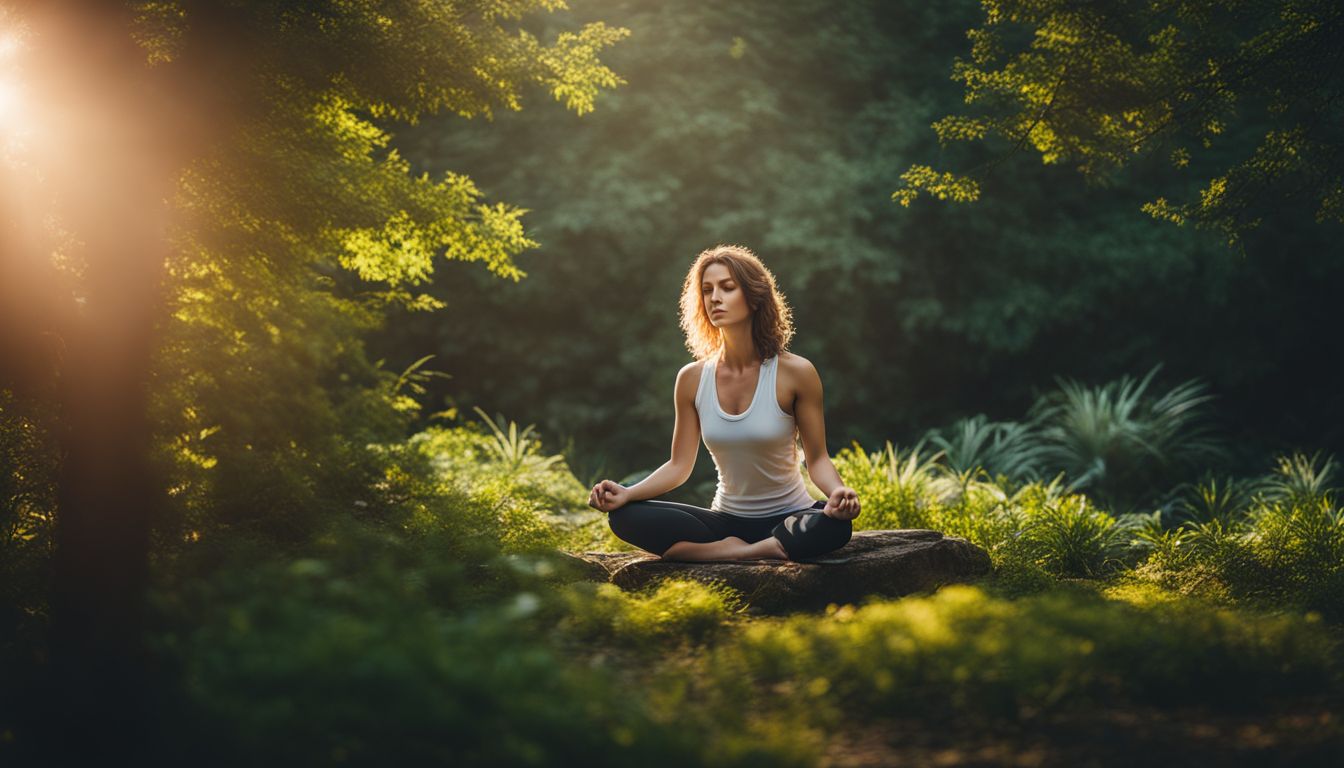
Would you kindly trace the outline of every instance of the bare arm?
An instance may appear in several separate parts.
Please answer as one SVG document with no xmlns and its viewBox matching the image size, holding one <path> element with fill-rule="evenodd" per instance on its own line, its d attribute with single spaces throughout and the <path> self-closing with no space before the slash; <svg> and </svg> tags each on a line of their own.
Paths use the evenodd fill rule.
<svg viewBox="0 0 1344 768">
<path fill-rule="evenodd" d="M 849 519 L 858 514 L 859 504 L 856 495 L 843 482 L 827 451 L 825 437 L 822 381 L 814 366 L 805 359 L 798 385 L 794 409 L 796 422 L 803 447 L 809 476 L 813 482 L 828 498 L 828 510 L 832 504 L 838 508 L 838 516 L 842 519 Z M 845 491 L 838 499 L 836 494 L 840 489 Z"/>
<path fill-rule="evenodd" d="M 629 487 L 629 502 L 657 497 L 685 483 L 694 469 L 701 437 L 699 418 L 694 402 L 699 383 L 700 367 L 695 362 L 681 368 L 678 374 L 674 390 L 675 420 L 670 459 L 642 481 Z"/>
</svg>

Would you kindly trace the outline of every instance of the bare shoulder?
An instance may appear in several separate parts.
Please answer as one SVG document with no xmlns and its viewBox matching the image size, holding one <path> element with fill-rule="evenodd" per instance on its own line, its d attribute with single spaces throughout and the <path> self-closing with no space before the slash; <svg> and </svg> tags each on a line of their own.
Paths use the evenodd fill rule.
<svg viewBox="0 0 1344 768">
<path fill-rule="evenodd" d="M 701 360 L 695 360 L 685 365 L 679 370 L 677 378 L 678 382 L 684 379 L 697 379 L 705 365 L 705 361 Z"/>
<path fill-rule="evenodd" d="M 694 398 L 705 362 L 700 359 L 686 364 L 678 371 L 675 388 L 678 395 Z"/>
<path fill-rule="evenodd" d="M 782 352 L 779 356 L 779 372 L 786 377 L 795 388 L 801 388 L 815 381 L 819 381 L 819 376 L 813 363 L 805 357 L 789 352 Z"/>
</svg>

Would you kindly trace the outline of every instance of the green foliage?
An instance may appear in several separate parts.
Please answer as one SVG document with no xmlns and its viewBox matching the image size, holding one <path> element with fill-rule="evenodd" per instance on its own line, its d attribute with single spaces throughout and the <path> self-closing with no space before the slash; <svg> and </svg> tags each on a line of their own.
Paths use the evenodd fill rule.
<svg viewBox="0 0 1344 768">
<path fill-rule="evenodd" d="M 1263 496 L 1268 499 L 1284 501 L 1291 504 L 1306 503 L 1331 497 L 1331 484 L 1337 465 L 1332 455 L 1323 458 L 1319 452 L 1310 457 L 1300 452 L 1295 452 L 1290 455 L 1276 457 L 1276 470 L 1263 480 Z"/>
<path fill-rule="evenodd" d="M 1334 622 L 1344 618 L 1344 511 L 1333 498 L 1325 497 L 1297 503 L 1273 502 L 1254 511 L 1250 531 L 1250 550 L 1260 568 L 1253 576 L 1259 577 L 1248 585 L 1251 590 L 1300 603 L 1323 612 Z M 1235 579 L 1238 573 L 1229 574 Z"/>
<path fill-rule="evenodd" d="M 569 551 L 609 551 L 631 548 L 610 531 L 605 514 L 587 506 L 588 487 L 578 481 L 569 469 L 563 455 L 543 456 L 541 440 L 529 436 L 531 427 L 518 434 L 517 425 L 510 421 L 510 433 L 505 433 L 486 417 L 492 428 L 492 434 L 484 434 L 477 426 L 431 427 L 410 437 L 405 443 L 439 485 L 461 489 L 485 501 L 488 507 L 503 509 L 502 517 L 511 520 L 506 535 L 517 538 L 510 547 L 537 547 L 545 543 Z"/>
<path fill-rule="evenodd" d="M 948 535 L 960 536 L 988 551 L 1006 591 L 1027 591 L 1048 585 L 1060 577 L 1098 577 L 1125 566 L 1131 558 L 1132 523 L 1122 523 L 1094 506 L 1083 494 L 1064 494 L 1059 478 L 1048 484 L 1037 481 L 1020 486 L 1011 492 L 974 469 L 960 472 L 941 462 L 942 452 L 920 461 L 918 445 L 903 455 L 888 442 L 884 451 L 868 455 L 857 443 L 835 457 L 838 471 L 863 499 L 864 511 L 855 522 L 856 530 L 918 527 L 936 529 Z"/>
<path fill-rule="evenodd" d="M 833 458 L 833 462 L 844 481 L 857 492 L 863 503 L 862 526 L 869 528 L 926 528 L 931 520 L 933 507 L 939 504 L 943 493 L 950 490 L 945 475 L 937 471 L 940 452 L 920 458 L 921 443 L 904 452 L 887 441 L 883 450 L 869 454 L 855 440 L 851 446 L 841 450 Z"/>
<path fill-rule="evenodd" d="M 559 104 L 541 104 L 485 122 L 442 117 L 397 129 L 392 143 L 420 169 L 466 172 L 489 193 L 527 206 L 528 235 L 542 245 L 518 257 L 529 278 L 514 285 L 461 262 L 441 265 L 432 281 L 450 305 L 434 314 L 403 312 L 377 336 L 379 355 L 410 361 L 432 351 L 455 378 L 432 395 L 520 414 L 576 447 L 566 454 L 584 474 L 601 465 L 612 479 L 665 461 L 673 380 L 686 359 L 678 325 L 666 312 L 695 253 L 724 238 L 757 248 L 789 298 L 799 328 L 792 349 L 814 361 L 826 384 L 827 428 L 835 451 L 851 442 L 911 444 L 928 429 L 972 413 L 1019 413 L 1054 374 L 1101 382 L 1166 359 L 1211 381 L 1246 432 L 1235 442 L 1247 467 L 1275 444 L 1309 445 L 1319 437 L 1298 412 L 1318 413 L 1320 422 L 1344 420 L 1339 399 L 1314 363 L 1336 350 L 1328 340 L 1306 355 L 1301 344 L 1321 337 L 1344 275 L 1344 261 L 1319 258 L 1339 239 L 1335 231 L 1283 223 L 1247 244 L 1261 259 L 1231 258 L 1215 235 L 1135 216 L 1157 181 L 1181 186 L 1188 171 L 1156 167 L 1092 190 L 1068 169 L 1025 161 L 1004 164 L 973 206 L 891 205 L 892 179 L 940 149 L 929 122 L 964 107 L 964 88 L 949 79 L 949 62 L 984 16 L 979 2 L 744 0 L 732 4 L 603 6 L 603 18 L 632 30 L 640 44 L 612 48 L 609 63 L 634 85 L 603 94 L 595 113 L 569 121 Z M 676 500 L 705 505 L 714 470 L 703 458 Z M 538 28 L 563 30 L 575 20 L 552 14 Z M 982 147 L 968 146 L 969 161 L 980 161 Z M 1230 160 L 1244 147 L 1221 147 Z"/>
<path fill-rule="evenodd" d="M 440 5 L 355 4 L 324 10 L 291 4 L 249 3 L 232 8 L 233 21 L 264 32 L 236 41 L 248 66 L 232 75 L 238 130 L 184 171 L 176 196 L 166 290 L 169 313 L 162 319 L 151 390 L 157 435 L 155 456 L 174 503 L 174 514 L 160 526 L 164 544 L 212 527 L 243 531 L 293 543 L 309 535 L 323 515 L 364 497 L 389 469 L 366 447 L 401 438 L 421 406 L 412 395 L 424 393 L 423 355 L 399 376 L 366 358 L 362 336 L 383 324 L 387 310 L 422 311 L 443 308 L 444 302 L 423 289 L 440 261 L 482 262 L 491 275 L 517 281 L 526 275 L 513 259 L 537 243 L 524 235 L 521 208 L 487 201 L 470 178 L 460 173 L 414 174 L 376 119 L 412 121 L 444 111 L 467 117 L 519 109 L 524 89 L 540 85 L 580 115 L 592 110 L 599 91 L 622 83 L 595 55 L 629 33 L 595 21 L 546 45 L 512 23 L 535 11 L 564 9 L 551 0 L 484 3 L 468 14 Z M 136 36 L 156 66 L 172 68 L 194 36 L 181 34 L 201 11 L 189 3 L 142 4 Z"/>
<path fill-rule="evenodd" d="M 495 109 L 519 109 L 525 88 L 541 85 L 579 115 L 591 111 L 598 92 L 625 82 L 597 60 L 596 54 L 630 33 L 598 22 L 588 23 L 577 33 L 560 34 L 552 45 L 544 45 L 530 31 L 502 25 L 501 21 L 519 21 L 534 13 L 568 10 L 563 0 L 494 0 L 473 6 L 469 11 L 445 5 L 412 5 L 376 2 L 325 8 L 303 4 L 252 3 L 239 6 L 227 20 L 268 34 L 233 43 L 248 47 L 252 68 L 237 74 L 255 81 L 238 85 L 263 89 L 273 86 L 272 76 L 288 74 L 309 88 L 327 88 L 367 110 L 375 117 L 413 120 L 448 110 L 464 117 L 492 116 Z M 168 0 L 136 1 L 133 36 L 154 65 L 169 65 L 183 54 L 184 32 L 198 14 L 216 23 L 190 2 Z M 452 45 L 431 45 L 450 40 Z"/>
<path fill-rule="evenodd" d="M 1341 93 L 1337 81 L 1302 74 L 1331 70 L 1344 15 L 1334 0 L 1268 0 L 1230 5 L 1184 0 L 1154 3 L 1073 3 L 1062 0 L 983 0 L 985 20 L 969 32 L 970 56 L 956 56 L 952 76 L 965 85 L 965 103 L 980 106 L 980 115 L 951 115 L 933 123 L 939 142 L 1005 140 L 1016 150 L 1029 144 L 1046 164 L 1071 164 L 1088 180 L 1104 181 L 1144 153 L 1167 154 L 1173 167 L 1185 170 L 1195 156 L 1214 158 L 1209 178 L 1194 199 L 1173 203 L 1161 195 L 1142 207 L 1155 218 L 1216 229 L 1232 244 L 1276 214 L 1286 199 L 1309 210 L 1317 222 L 1344 222 L 1344 167 L 1333 148 L 1331 106 Z M 941 199 L 976 200 L 978 167 L 968 174 L 941 172 L 916 163 L 901 177 L 906 186 L 892 196 L 906 206 L 923 190 Z M 1255 151 L 1229 165 L 1217 151 L 1231 139 Z"/>
<path fill-rule="evenodd" d="M 516 423 L 510 421 L 507 435 L 479 406 L 473 409 L 487 422 L 494 436 L 494 441 L 488 444 L 495 459 L 505 471 L 518 475 L 529 475 L 536 472 L 544 471 L 564 459 L 563 455 L 542 456 L 538 455 L 539 441 L 530 439 L 530 435 L 534 432 L 535 425 L 530 425 L 519 434 Z"/>
<path fill-rule="evenodd" d="M 55 516 L 60 448 L 57 442 L 59 419 L 49 401 L 19 396 L 11 390 L 0 388 L 0 639 L 10 640 L 26 625 L 47 614 L 47 586 L 50 576 L 49 565 L 55 542 Z"/>
<path fill-rule="evenodd" d="M 1225 525 L 1229 525 L 1243 516 L 1267 486 L 1262 480 L 1257 478 L 1243 479 L 1229 477 L 1221 479 L 1209 476 L 1199 482 L 1182 486 L 1180 491 L 1182 495 L 1176 506 L 1176 516 L 1179 521 L 1204 522 L 1218 521 Z"/>
<path fill-rule="evenodd" d="M 868 454 L 856 443 L 836 456 L 837 469 L 863 499 L 864 511 L 855 521 L 855 530 L 921 527 L 965 538 L 988 552 L 995 569 L 986 586 L 1003 595 L 1018 595 L 1041 591 L 1066 578 L 1105 579 L 1137 569 L 1141 577 L 1179 593 L 1221 600 L 1267 600 L 1319 611 L 1333 622 L 1344 616 L 1344 515 L 1328 482 L 1334 465 L 1333 458 L 1279 457 L 1276 471 L 1267 477 L 1186 485 L 1176 527 L 1163 527 L 1163 512 L 1113 514 L 1098 507 L 1092 492 L 1068 492 L 1061 476 L 1047 484 L 1038 480 L 1014 487 L 1002 475 L 997 482 L 978 469 L 959 472 L 943 462 L 941 452 L 921 461 L 919 445 L 905 453 L 888 443 L 884 451 Z"/>
<path fill-rule="evenodd" d="M 1046 451 L 1031 425 L 1012 422 L 991 422 L 983 414 L 960 420 L 944 431 L 932 430 L 925 438 L 934 445 L 940 448 L 949 467 L 958 472 L 982 468 L 992 476 L 1003 475 L 1016 480 L 1034 478 L 1039 474 Z"/>
<path fill-rule="evenodd" d="M 655 722 L 640 691 L 627 690 L 603 671 L 576 666 L 549 646 L 535 624 L 545 589 L 513 569 L 464 563 L 438 548 L 447 537 L 413 537 L 357 525 L 334 526 L 298 558 L 274 558 L 261 547 L 191 566 L 196 578 L 158 585 L 152 596 L 153 648 L 160 664 L 178 667 L 187 682 L 182 705 L 167 714 L 172 727 L 155 732 L 171 751 L 218 764 L 245 762 L 280 765 L 338 762 L 356 765 L 438 762 L 483 766 L 587 763 L 601 765 L 684 765 L 698 760 L 695 738 Z M 473 594 L 489 583 L 488 600 Z"/>
<path fill-rule="evenodd" d="M 1059 380 L 1059 389 L 1041 398 L 1032 408 L 1032 417 L 1040 422 L 1046 464 L 1068 473 L 1072 487 L 1088 488 L 1103 504 L 1129 508 L 1151 500 L 1152 491 L 1163 488 L 1180 472 L 1200 462 L 1219 459 L 1226 453 L 1212 438 L 1205 403 L 1211 399 L 1202 383 L 1190 380 L 1157 397 L 1147 396 L 1147 388 L 1160 365 L 1137 381 L 1127 376 L 1091 389 L 1073 381 Z"/>
<path fill-rule="evenodd" d="M 920 191 L 924 191 L 941 200 L 949 199 L 959 202 L 974 201 L 980 199 L 980 186 L 974 179 L 947 172 L 938 172 L 928 166 L 922 165 L 914 165 L 899 178 L 908 186 L 892 194 L 892 199 L 907 207 L 917 198 Z"/>
<path fill-rule="evenodd" d="M 389 500 L 388 509 L 381 511 L 364 504 L 359 516 L 404 528 L 422 531 L 439 530 L 449 532 L 454 540 L 487 542 L 491 548 L 509 552 L 536 552 L 560 546 L 564 527 L 559 526 L 547 493 L 557 486 L 572 494 L 573 477 L 555 470 L 546 475 L 518 476 L 493 461 L 482 448 L 488 438 L 466 428 L 434 429 L 416 435 L 405 442 L 376 447 L 392 467 L 379 487 L 383 497 Z M 479 558 L 468 551 L 455 551 L 451 554 L 473 561 Z"/>
<path fill-rule="evenodd" d="M 684 642 L 703 643 L 722 637 L 735 616 L 743 607 L 741 595 L 725 585 L 711 585 L 688 579 L 666 579 L 640 593 L 629 593 L 610 583 L 578 582 L 566 585 L 563 595 L 564 614 L 559 617 L 558 628 L 580 640 L 599 640 L 632 648 L 655 655 L 666 647 Z"/>
<path fill-rule="evenodd" d="M 743 629 L 737 642 L 716 647 L 703 667 L 725 686 L 744 674 L 763 689 L 805 698 L 804 706 L 829 723 L 857 711 L 927 718 L 990 716 L 1028 720 L 1049 712 L 1085 706 L 1110 707 L 1126 703 L 1164 705 L 1215 702 L 1220 709 L 1250 709 L 1279 698 L 1335 690 L 1342 680 L 1335 640 L 1317 624 L 1299 617 L 1230 612 L 1205 607 L 1193 601 L 1138 606 L 1104 599 L 1085 591 L 1064 590 L 1012 600 L 994 598 L 975 586 L 949 585 L 933 595 L 871 601 L 860 607 L 832 607 L 824 617 L 799 616 L 777 621 L 757 621 Z"/>
<path fill-rule="evenodd" d="M 1327 456 L 1322 466 L 1319 455 L 1310 459 L 1301 454 L 1278 457 L 1275 472 L 1255 482 L 1259 490 L 1241 515 L 1198 521 L 1187 520 L 1172 530 L 1146 536 L 1152 546 L 1147 560 L 1139 570 L 1141 576 L 1180 592 L 1224 595 L 1235 598 L 1301 606 L 1319 612 L 1332 622 L 1344 619 L 1344 517 L 1334 489 L 1327 485 L 1334 459 Z"/>
<path fill-rule="evenodd" d="M 1074 495 L 1044 505 L 1027 517 L 1027 522 L 1021 533 L 1022 543 L 1028 550 L 1036 553 L 1036 560 L 1045 569 L 1060 576 L 1092 578 L 1124 566 L 1119 556 L 1127 542 L 1113 517 L 1092 507 L 1085 496 Z"/>
<path fill-rule="evenodd" d="M 1164 527 L 1162 509 L 1140 514 L 1115 508 L 1165 496 L 1164 487 L 1183 470 L 1222 454 L 1211 438 L 1202 405 L 1209 399 L 1196 382 L 1186 382 L 1160 397 L 1145 396 L 1156 367 L 1138 382 L 1127 377 L 1092 389 L 1069 381 L 1039 399 L 1027 424 L 991 423 L 982 417 L 960 421 L 948 433 L 933 431 L 927 436 L 944 449 L 921 460 L 922 443 L 905 453 L 891 446 L 870 455 L 856 442 L 835 457 L 836 468 L 861 497 L 865 510 L 855 522 L 856 529 L 929 528 L 965 538 L 988 552 L 996 569 L 986 584 L 1000 594 L 1020 596 L 1051 587 L 1060 578 L 1111 578 L 1137 567 L 1141 577 L 1177 592 L 1221 601 L 1241 599 L 1279 601 L 1319 611 L 1332 620 L 1343 615 L 1344 525 L 1330 485 L 1335 466 L 1334 458 L 1299 453 L 1278 457 L 1276 471 L 1264 477 L 1215 479 L 1212 475 L 1175 487 L 1174 527 Z M 1052 482 L 1014 483 L 1006 468 L 1028 477 L 1039 468 L 1062 471 Z M 986 464 L 1001 470 L 995 478 L 983 469 Z"/>
</svg>

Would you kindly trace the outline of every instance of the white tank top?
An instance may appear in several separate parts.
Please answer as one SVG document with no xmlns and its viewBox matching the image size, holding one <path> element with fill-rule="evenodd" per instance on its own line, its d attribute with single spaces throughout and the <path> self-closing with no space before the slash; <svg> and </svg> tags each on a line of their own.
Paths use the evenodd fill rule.
<svg viewBox="0 0 1344 768">
<path fill-rule="evenodd" d="M 796 420 L 779 407 L 776 392 L 778 355 L 762 362 L 753 399 L 745 411 L 736 415 L 726 414 L 719 402 L 716 383 L 716 359 L 707 360 L 703 366 L 695 402 L 697 407 L 703 440 L 718 470 L 718 484 L 710 509 L 747 517 L 759 517 L 811 508 L 814 501 L 807 491 L 800 472 L 795 438 Z"/>
</svg>

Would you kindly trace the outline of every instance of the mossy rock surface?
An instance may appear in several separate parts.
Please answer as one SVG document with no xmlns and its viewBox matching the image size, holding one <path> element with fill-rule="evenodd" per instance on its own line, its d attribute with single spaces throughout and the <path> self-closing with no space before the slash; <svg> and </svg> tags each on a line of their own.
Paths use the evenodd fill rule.
<svg viewBox="0 0 1344 768">
<path fill-rule="evenodd" d="M 869 595 L 896 597 L 938 588 L 942 585 L 969 581 L 988 573 L 992 567 L 987 551 L 963 539 L 924 529 L 856 531 L 844 547 L 819 557 L 800 561 L 776 560 L 683 562 L 664 560 L 647 552 L 575 553 L 575 557 L 600 567 L 588 570 L 596 580 L 608 580 L 626 590 L 637 590 L 666 577 L 689 578 L 710 583 L 724 583 L 743 593 L 753 611 L 769 613 L 820 609 L 831 603 L 859 603 Z"/>
</svg>

